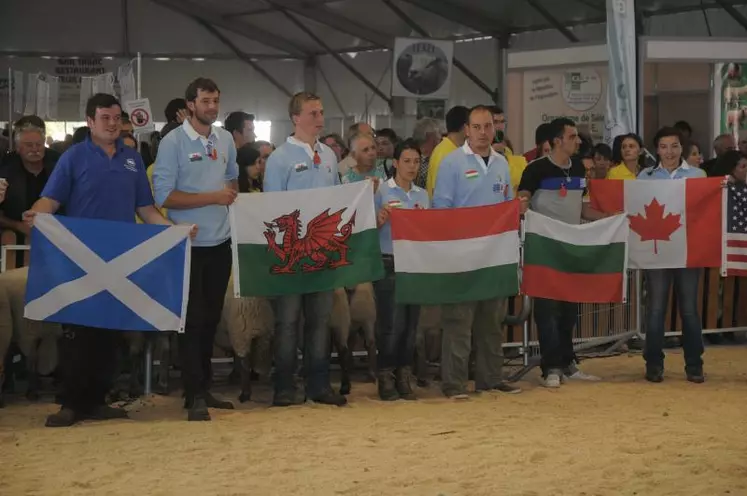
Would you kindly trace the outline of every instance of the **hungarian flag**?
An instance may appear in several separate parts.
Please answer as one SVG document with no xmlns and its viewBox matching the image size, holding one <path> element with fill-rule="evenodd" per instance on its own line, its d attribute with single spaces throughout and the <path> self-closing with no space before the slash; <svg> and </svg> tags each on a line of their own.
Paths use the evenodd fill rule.
<svg viewBox="0 0 747 496">
<path fill-rule="evenodd" d="M 579 303 L 608 303 L 623 302 L 627 293 L 627 243 L 629 235 L 628 218 L 623 214 L 586 224 L 573 225 L 558 221 L 529 210 L 525 217 L 524 231 L 525 235 L 523 258 L 522 292 L 530 296 Z"/>
<path fill-rule="evenodd" d="M 352 184 L 314 189 L 281 192 L 240 194 L 229 210 L 232 234 L 234 289 L 235 296 L 272 296 L 314 293 L 381 279 L 383 271 L 373 200 L 373 184 L 370 180 Z"/>
<path fill-rule="evenodd" d="M 630 181 L 608 180 L 592 180 L 590 186 L 591 207 L 606 213 L 626 212 L 630 220 L 629 264 L 632 269 L 655 269 L 697 267 L 720 267 L 722 254 L 722 196 L 725 192 L 720 178 L 695 178 L 674 180 L 638 180 Z"/>
<path fill-rule="evenodd" d="M 450 209 L 394 209 L 391 214 L 391 221 L 396 280 L 395 298 L 398 303 L 409 304 L 445 304 L 476 301 L 518 295 L 519 238 L 520 215 L 518 199 L 510 202 L 487 206 Z"/>
</svg>

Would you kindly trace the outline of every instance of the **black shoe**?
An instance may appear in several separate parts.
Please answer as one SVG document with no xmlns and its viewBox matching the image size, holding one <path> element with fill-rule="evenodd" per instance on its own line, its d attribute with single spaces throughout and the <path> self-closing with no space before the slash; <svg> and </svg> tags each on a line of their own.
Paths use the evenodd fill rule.
<svg viewBox="0 0 747 496">
<path fill-rule="evenodd" d="M 296 390 L 285 390 L 283 391 L 278 391 L 274 394 L 273 401 L 272 405 L 278 407 L 288 407 L 294 405 L 299 404 L 296 398 Z"/>
<path fill-rule="evenodd" d="M 650 382 L 655 383 L 659 383 L 663 382 L 663 377 L 664 371 L 663 367 L 659 366 L 647 366 L 646 369 L 645 379 Z"/>
<path fill-rule="evenodd" d="M 400 398 L 411 401 L 418 400 L 412 389 L 411 384 L 411 372 L 409 367 L 401 367 L 396 370 L 396 388 Z"/>
<path fill-rule="evenodd" d="M 205 393 L 205 402 L 208 408 L 211 408 L 227 410 L 234 410 L 234 405 L 229 401 L 225 401 L 219 400 L 212 395 L 213 394 L 209 393 Z"/>
<path fill-rule="evenodd" d="M 66 427 L 71 426 L 81 420 L 81 416 L 76 413 L 73 409 L 66 407 L 62 407 L 59 412 L 49 415 L 46 420 L 45 427 Z"/>
<path fill-rule="evenodd" d="M 698 384 L 705 383 L 705 378 L 702 367 L 699 368 L 694 368 L 690 369 L 686 368 L 686 373 L 687 381 Z"/>
<path fill-rule="evenodd" d="M 315 397 L 311 397 L 308 399 L 314 402 L 322 404 L 338 406 L 343 406 L 347 404 L 347 399 L 342 395 L 336 393 L 330 389 Z"/>
<path fill-rule="evenodd" d="M 518 394 L 522 392 L 522 389 L 504 382 L 501 382 L 496 385 L 490 388 L 490 390 L 496 391 L 508 394 Z"/>
<path fill-rule="evenodd" d="M 191 406 L 188 411 L 188 421 L 210 421 L 211 419 L 206 402 L 205 398 L 200 396 L 196 396 L 193 401 Z"/>
<path fill-rule="evenodd" d="M 392 369 L 380 369 L 377 375 L 378 381 L 378 392 L 379 396 L 382 401 L 394 401 L 400 398 L 400 394 L 399 394 Z"/>
<path fill-rule="evenodd" d="M 98 405 L 93 408 L 90 413 L 86 415 L 86 418 L 97 420 L 102 420 L 125 419 L 129 418 L 128 413 L 124 409 L 112 407 L 107 405 Z"/>
</svg>

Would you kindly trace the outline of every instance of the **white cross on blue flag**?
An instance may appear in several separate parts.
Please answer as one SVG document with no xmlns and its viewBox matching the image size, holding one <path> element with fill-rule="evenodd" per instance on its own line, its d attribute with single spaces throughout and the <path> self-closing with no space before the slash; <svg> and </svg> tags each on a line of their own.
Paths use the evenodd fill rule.
<svg viewBox="0 0 747 496">
<path fill-rule="evenodd" d="M 31 260 L 26 291 L 25 317 L 34 320 L 126 331 L 183 331 L 188 299 L 190 250 L 189 227 L 149 225 L 38 214 L 31 235 Z"/>
</svg>

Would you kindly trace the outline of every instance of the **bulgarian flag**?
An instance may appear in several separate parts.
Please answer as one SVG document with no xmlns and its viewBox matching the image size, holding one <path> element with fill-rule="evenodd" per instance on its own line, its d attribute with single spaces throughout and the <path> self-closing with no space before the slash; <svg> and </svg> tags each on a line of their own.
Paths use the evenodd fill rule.
<svg viewBox="0 0 747 496">
<path fill-rule="evenodd" d="M 373 184 L 370 180 L 357 183 L 323 188 L 282 192 L 240 194 L 229 209 L 233 249 L 233 275 L 235 296 L 272 296 L 321 292 L 381 279 L 383 271 L 373 200 Z"/>
<path fill-rule="evenodd" d="M 623 302 L 627 293 L 627 249 L 629 233 L 628 220 L 625 215 L 618 215 L 587 224 L 573 225 L 555 220 L 533 211 L 525 213 L 522 288 L 522 292 L 530 296 L 579 303 L 608 303 Z"/>
<path fill-rule="evenodd" d="M 396 279 L 395 297 L 398 303 L 409 304 L 445 304 L 476 301 L 517 295 L 519 287 L 518 279 L 519 249 L 520 244 L 519 233 L 520 217 L 518 199 L 510 202 L 487 206 L 450 209 L 396 209 L 391 212 L 391 222 Z"/>
<path fill-rule="evenodd" d="M 726 192 L 722 185 L 723 178 L 694 178 L 674 180 L 592 180 L 590 186 L 591 206 L 597 210 L 609 213 L 625 212 L 630 219 L 629 264 L 632 269 L 655 269 L 697 267 L 720 267 L 722 255 L 722 198 Z"/>
</svg>

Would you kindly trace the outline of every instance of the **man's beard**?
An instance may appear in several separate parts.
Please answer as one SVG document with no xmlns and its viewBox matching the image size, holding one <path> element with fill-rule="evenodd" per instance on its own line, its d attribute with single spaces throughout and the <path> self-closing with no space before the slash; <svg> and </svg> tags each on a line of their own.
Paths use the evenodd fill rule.
<svg viewBox="0 0 747 496">
<path fill-rule="evenodd" d="M 208 117 L 204 114 L 203 113 L 195 112 L 194 115 L 195 119 L 196 119 L 202 124 L 208 126 L 212 125 L 215 121 L 215 120 Z"/>
</svg>

